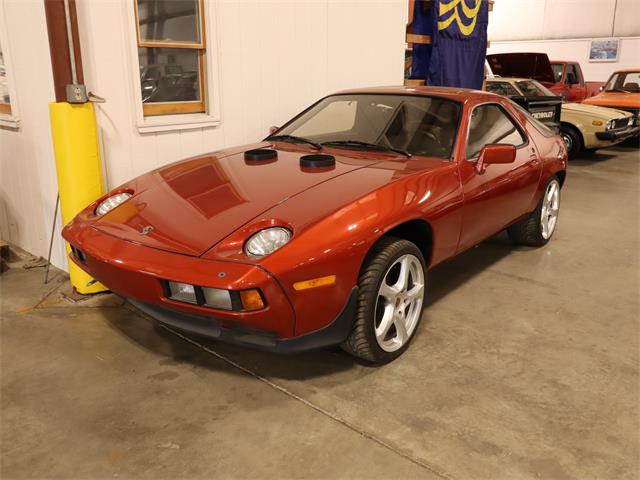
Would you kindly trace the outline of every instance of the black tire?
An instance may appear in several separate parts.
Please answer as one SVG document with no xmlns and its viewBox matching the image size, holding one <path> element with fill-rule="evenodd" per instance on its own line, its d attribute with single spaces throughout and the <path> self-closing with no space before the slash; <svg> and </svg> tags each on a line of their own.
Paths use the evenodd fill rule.
<svg viewBox="0 0 640 480">
<path fill-rule="evenodd" d="M 380 287 L 390 267 L 403 255 L 410 254 L 418 258 L 422 269 L 425 287 L 427 271 L 422 253 L 416 245 L 406 240 L 393 237 L 383 237 L 372 249 L 367 256 L 359 278 L 358 304 L 352 332 L 341 346 L 346 352 L 371 364 L 380 365 L 387 363 L 397 358 L 407 349 L 419 326 L 422 313 L 422 307 L 416 325 L 403 345 L 397 350 L 390 352 L 383 350 L 376 339 L 375 330 L 375 311 Z"/>
<path fill-rule="evenodd" d="M 558 192 L 558 196 L 560 191 L 560 183 L 558 177 L 554 175 L 547 182 L 535 210 L 525 218 L 519 222 L 507 228 L 507 231 L 509 236 L 514 243 L 530 246 L 539 247 L 546 245 L 553 235 L 556 227 L 547 238 L 543 235 L 542 216 L 543 201 L 550 185 L 554 182 L 557 184 Z"/>
<path fill-rule="evenodd" d="M 571 159 L 575 158 L 580 151 L 582 150 L 583 146 L 583 142 L 582 137 L 579 131 L 573 127 L 568 125 L 563 124 L 561 127 L 561 136 L 565 144 L 566 149 L 567 147 L 568 158 Z"/>
</svg>

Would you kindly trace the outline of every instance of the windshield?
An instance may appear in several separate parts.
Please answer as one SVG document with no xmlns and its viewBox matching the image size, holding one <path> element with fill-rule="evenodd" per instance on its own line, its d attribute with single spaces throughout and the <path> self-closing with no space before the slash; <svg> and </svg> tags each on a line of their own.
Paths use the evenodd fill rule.
<svg viewBox="0 0 640 480">
<path fill-rule="evenodd" d="M 551 65 L 556 83 L 560 82 L 562 78 L 564 64 L 551 64 Z"/>
<path fill-rule="evenodd" d="M 525 97 L 534 97 L 557 96 L 554 93 L 535 80 L 523 80 L 515 82 L 517 86 Z"/>
<path fill-rule="evenodd" d="M 336 142 L 342 148 L 367 148 L 394 149 L 416 155 L 432 156 L 442 158 L 450 158 L 457 132 L 460 113 L 460 103 L 445 98 L 413 95 L 348 94 L 327 97 L 293 120 L 275 133 L 277 137 L 290 135 L 320 144 L 330 144 Z"/>
<path fill-rule="evenodd" d="M 640 92 L 640 72 L 618 72 L 613 74 L 603 89 L 609 91 L 626 93 L 636 93 Z"/>
</svg>

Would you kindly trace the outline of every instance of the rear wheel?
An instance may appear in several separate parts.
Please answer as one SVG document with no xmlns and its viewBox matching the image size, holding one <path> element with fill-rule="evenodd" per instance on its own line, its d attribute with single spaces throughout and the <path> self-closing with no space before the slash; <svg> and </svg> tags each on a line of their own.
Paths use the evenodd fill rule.
<svg viewBox="0 0 640 480">
<path fill-rule="evenodd" d="M 518 223 L 513 225 L 507 229 L 509 235 L 512 240 L 517 243 L 530 246 L 543 246 L 549 241 L 555 231 L 556 226 L 559 213 L 560 201 L 560 184 L 557 177 L 553 176 L 547 183 L 543 194 L 535 210 L 527 217 Z"/>
<path fill-rule="evenodd" d="M 562 125 L 560 134 L 563 141 L 568 154 L 569 159 L 573 159 L 583 148 L 583 143 L 582 138 L 579 132 L 573 127 L 566 125 Z"/>
<path fill-rule="evenodd" d="M 342 346 L 348 353 L 372 363 L 382 364 L 392 361 L 405 351 L 416 331 L 421 318 L 425 289 L 426 270 L 423 255 L 416 245 L 406 240 L 388 237 L 382 239 L 371 252 L 359 278 L 359 294 L 357 311 L 352 332 Z"/>
</svg>

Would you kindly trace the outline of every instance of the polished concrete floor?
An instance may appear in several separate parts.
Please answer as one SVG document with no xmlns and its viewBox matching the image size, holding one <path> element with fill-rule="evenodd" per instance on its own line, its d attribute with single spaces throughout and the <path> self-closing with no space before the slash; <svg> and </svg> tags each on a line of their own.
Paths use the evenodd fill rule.
<svg viewBox="0 0 640 480">
<path fill-rule="evenodd" d="M 417 338 L 402 358 L 380 369 L 365 367 L 337 350 L 319 351 L 293 357 L 281 357 L 199 339 L 182 337 L 155 325 L 108 295 L 74 303 L 64 295 L 68 288 L 61 272 L 45 287 L 42 268 L 24 270 L 18 261 L 1 278 L 1 478 L 269 478 L 636 479 L 640 474 L 639 285 L 639 151 L 627 145 L 571 162 L 556 235 L 548 246 L 540 250 L 512 246 L 500 235 L 430 272 L 428 302 Z"/>
</svg>

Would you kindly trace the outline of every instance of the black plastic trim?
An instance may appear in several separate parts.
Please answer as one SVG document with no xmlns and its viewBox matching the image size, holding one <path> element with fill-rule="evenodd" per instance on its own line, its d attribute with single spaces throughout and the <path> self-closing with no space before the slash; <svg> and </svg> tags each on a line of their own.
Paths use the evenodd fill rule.
<svg viewBox="0 0 640 480">
<path fill-rule="evenodd" d="M 341 311 L 333 321 L 323 328 L 300 336 L 286 339 L 280 339 L 274 335 L 262 332 L 223 327 L 214 316 L 208 317 L 181 312 L 157 305 L 140 302 L 128 298 L 131 304 L 143 312 L 166 325 L 187 332 L 193 333 L 226 342 L 237 344 L 280 354 L 295 354 L 301 352 L 341 344 L 351 332 L 356 311 L 358 292 L 356 285 L 351 291 Z"/>
</svg>

